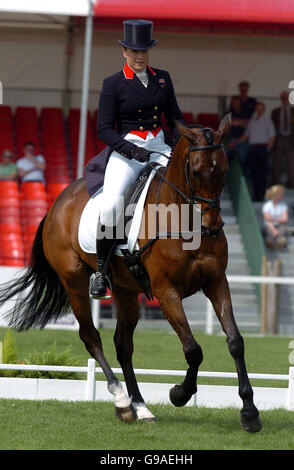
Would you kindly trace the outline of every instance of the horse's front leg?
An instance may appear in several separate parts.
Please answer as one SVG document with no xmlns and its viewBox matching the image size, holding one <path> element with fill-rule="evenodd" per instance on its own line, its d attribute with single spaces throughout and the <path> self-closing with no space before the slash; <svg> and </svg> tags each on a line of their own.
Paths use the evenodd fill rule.
<svg viewBox="0 0 294 470">
<path fill-rule="evenodd" d="M 203 288 L 203 291 L 212 303 L 223 330 L 227 337 L 227 342 L 230 353 L 235 361 L 238 376 L 239 386 L 239 394 L 243 402 L 243 408 L 241 411 L 241 417 L 240 422 L 244 429 L 249 432 L 257 432 L 261 430 L 262 426 L 258 411 L 253 402 L 253 391 L 249 381 L 244 358 L 244 342 L 236 324 L 232 308 L 230 291 L 225 273 L 218 281 L 209 285 L 209 287 Z"/>
<path fill-rule="evenodd" d="M 102 343 L 100 335 L 93 323 L 90 305 L 89 294 L 89 275 L 83 270 L 72 272 L 68 272 L 60 278 L 68 294 L 70 303 L 76 318 L 79 323 L 79 335 L 89 353 L 100 365 L 105 375 L 109 392 L 114 396 L 116 414 L 124 421 L 134 421 L 136 418 L 136 414 L 133 409 L 130 398 L 125 393 L 119 380 L 113 372 L 103 353 Z M 66 266 L 70 266 L 69 262 Z"/>
<path fill-rule="evenodd" d="M 113 286 L 114 297 L 117 309 L 117 324 L 114 339 L 117 354 L 117 358 L 121 366 L 124 376 L 129 396 L 132 401 L 131 405 L 134 411 L 138 421 L 147 421 L 151 422 L 155 421 L 155 417 L 147 407 L 141 394 L 139 389 L 133 368 L 132 359 L 133 351 L 134 347 L 133 342 L 133 334 L 137 324 L 139 315 L 139 310 L 138 295 L 137 293 L 121 287 L 114 285 Z"/>
<path fill-rule="evenodd" d="M 183 308 L 181 299 L 179 294 L 175 288 L 171 286 L 162 286 L 155 291 L 155 294 L 159 301 L 161 310 L 177 334 L 182 344 L 186 360 L 188 364 L 188 369 L 184 381 L 179 385 L 175 385 L 170 391 L 170 399 L 174 406 L 184 406 L 197 391 L 197 376 L 199 367 L 203 359 L 202 350 L 200 346 L 194 338 L 191 331 Z"/>
</svg>

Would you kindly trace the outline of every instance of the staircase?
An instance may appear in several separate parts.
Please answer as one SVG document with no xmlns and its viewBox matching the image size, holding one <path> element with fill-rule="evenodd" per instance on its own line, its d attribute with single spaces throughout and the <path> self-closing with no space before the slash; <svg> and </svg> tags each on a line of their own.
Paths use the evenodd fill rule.
<svg viewBox="0 0 294 470">
<path fill-rule="evenodd" d="M 228 251 L 229 255 L 228 260 L 227 275 L 250 275 L 250 272 L 245 252 L 230 196 L 228 192 L 224 192 L 221 199 L 222 217 L 225 223 L 224 231 L 228 241 Z M 232 284 L 230 286 L 233 309 L 234 313 L 239 329 L 248 332 L 259 332 L 260 328 L 260 317 L 258 303 L 254 284 Z M 198 293 L 182 301 L 189 323 L 192 328 L 205 328 L 206 310 L 207 300 L 203 293 Z M 216 316 L 214 318 L 214 331 L 218 332 L 221 331 L 221 327 Z"/>
<path fill-rule="evenodd" d="M 273 261 L 277 259 L 280 259 L 282 263 L 282 276 L 293 277 L 294 275 L 294 212 L 293 208 L 294 202 L 294 190 L 286 189 L 284 198 L 289 207 L 289 221 L 288 226 L 289 230 L 288 235 L 288 246 L 282 251 L 273 251 L 267 248 L 266 255 L 269 261 Z M 294 285 L 281 285 L 280 289 L 279 312 L 279 334 L 294 334 Z M 255 210 L 261 229 L 263 226 L 262 207 L 263 203 L 259 203 L 255 202 L 254 205 Z"/>
</svg>

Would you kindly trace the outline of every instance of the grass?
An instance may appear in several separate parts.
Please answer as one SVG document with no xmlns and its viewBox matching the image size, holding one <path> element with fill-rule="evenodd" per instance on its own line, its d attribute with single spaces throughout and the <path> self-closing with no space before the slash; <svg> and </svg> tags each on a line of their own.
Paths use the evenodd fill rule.
<svg viewBox="0 0 294 470">
<path fill-rule="evenodd" d="M 177 408 L 167 405 L 153 405 L 149 407 L 157 418 L 157 423 L 133 423 L 127 424 L 119 421 L 114 415 L 113 404 L 104 402 L 94 403 L 45 401 L 37 402 L 18 400 L 0 400 L 0 450 L 29 450 L 115 450 L 177 450 L 252 449 L 257 450 L 266 449 L 279 450 L 294 449 L 294 428 L 293 413 L 284 410 L 264 411 L 261 415 L 264 427 L 260 433 L 250 435 L 239 426 L 239 411 L 234 409 Z"/>
<path fill-rule="evenodd" d="M 157 420 L 156 424 L 146 423 L 123 424 L 114 415 L 114 408 L 112 402 L 63 402 L 53 401 L 7 400 L 1 399 L 0 404 L 0 449 L 5 450 L 73 450 L 123 450 L 185 450 L 210 449 L 294 449 L 294 422 L 293 413 L 285 410 L 262 411 L 261 416 L 264 427 L 259 434 L 248 434 L 239 426 L 239 409 L 179 408 L 166 405 L 149 405 Z M 185 370 L 186 364 L 180 343 L 176 335 L 170 330 L 142 330 L 138 329 L 135 334 L 134 367 Z M 288 374 L 289 363 L 288 359 L 290 338 L 274 336 L 252 337 L 247 336 L 245 340 L 247 367 L 249 372 Z M 23 333 L 13 332 L 18 350 L 18 360 L 22 361 L 34 348 L 40 351 L 50 348 L 54 340 L 57 345 L 56 350 L 61 352 L 71 345 L 73 355 L 77 357 L 80 364 L 85 365 L 89 356 L 79 338 L 78 332 L 59 330 L 30 330 Z M 194 334 L 202 348 L 205 355 L 201 370 L 235 371 L 234 363 L 228 351 L 224 336 L 219 335 L 209 336 L 199 332 Z M 118 367 L 113 340 L 114 330 L 102 329 L 101 334 L 105 354 L 112 367 Z M 140 380 L 172 382 L 174 378 L 148 377 L 137 376 Z M 287 386 L 287 383 L 275 382 L 252 381 L 252 385 Z M 216 379 L 199 378 L 199 383 L 220 383 Z M 8 329 L 0 328 L 0 342 Z M 221 383 L 236 383 L 236 381 L 222 379 Z M 100 373 L 97 378 L 105 379 Z"/>
</svg>

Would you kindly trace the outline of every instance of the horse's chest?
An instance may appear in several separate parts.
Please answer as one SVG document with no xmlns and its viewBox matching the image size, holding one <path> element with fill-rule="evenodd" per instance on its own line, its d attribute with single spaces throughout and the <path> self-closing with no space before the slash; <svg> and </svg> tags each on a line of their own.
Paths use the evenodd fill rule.
<svg viewBox="0 0 294 470">
<path fill-rule="evenodd" d="M 196 259 L 190 263 L 188 268 L 185 273 L 185 280 L 186 290 L 188 291 L 188 295 L 191 295 L 196 292 L 202 289 L 203 286 L 206 285 L 209 280 L 215 278 L 221 270 L 221 265 L 220 261 L 215 257 L 204 256 L 206 257 Z"/>
</svg>

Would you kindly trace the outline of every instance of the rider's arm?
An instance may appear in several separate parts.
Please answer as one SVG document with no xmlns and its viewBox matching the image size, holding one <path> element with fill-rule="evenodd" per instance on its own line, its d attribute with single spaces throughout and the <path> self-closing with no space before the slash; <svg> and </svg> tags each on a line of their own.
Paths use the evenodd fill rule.
<svg viewBox="0 0 294 470">
<path fill-rule="evenodd" d="M 133 150 L 136 146 L 122 137 L 115 129 L 115 125 L 119 107 L 117 95 L 113 83 L 107 78 L 103 81 L 103 86 L 101 91 L 98 109 L 98 137 L 112 149 L 118 152 L 127 158 L 131 158 Z"/>
</svg>

